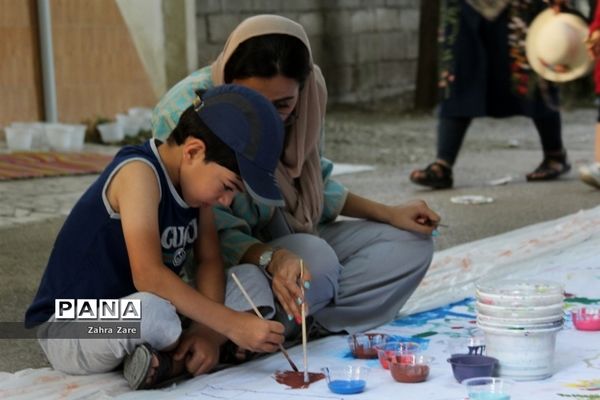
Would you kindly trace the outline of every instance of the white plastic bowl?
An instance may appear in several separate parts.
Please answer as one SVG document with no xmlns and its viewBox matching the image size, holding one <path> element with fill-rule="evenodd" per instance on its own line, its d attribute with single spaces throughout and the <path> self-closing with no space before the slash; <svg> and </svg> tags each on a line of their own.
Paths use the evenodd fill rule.
<svg viewBox="0 0 600 400">
<path fill-rule="evenodd" d="M 506 323 L 504 322 L 496 322 L 488 320 L 484 322 L 479 316 L 477 319 L 477 326 L 483 329 L 488 327 L 493 328 L 507 329 L 516 330 L 529 330 L 550 329 L 563 326 L 564 324 L 564 320 L 561 315 L 559 318 L 549 322 L 539 323 L 530 323 L 528 319 L 524 319 L 517 322 Z"/>
<path fill-rule="evenodd" d="M 564 314 L 561 309 L 561 311 L 559 314 L 542 317 L 535 317 L 537 318 L 528 317 L 526 318 L 494 317 L 479 313 L 477 317 L 478 322 L 485 324 L 499 326 L 513 326 L 530 325 L 537 326 L 555 322 L 558 321 L 564 321 Z"/>
<path fill-rule="evenodd" d="M 521 381 L 538 380 L 550 377 L 553 373 L 553 363 L 556 341 L 556 335 L 563 327 L 557 327 L 548 329 L 530 330 L 525 329 L 519 330 L 485 327 L 481 326 L 486 338 L 486 354 L 499 360 L 498 372 L 499 376 Z"/>
<path fill-rule="evenodd" d="M 530 297 L 554 295 L 563 295 L 564 291 L 564 288 L 562 284 L 556 282 L 540 280 L 500 280 L 495 282 L 483 281 L 478 282 L 476 286 L 478 293 L 494 296 L 504 296 L 509 297 L 514 296 L 519 297 L 523 296 Z"/>
<path fill-rule="evenodd" d="M 97 126 L 103 142 L 108 143 L 115 143 L 119 142 L 123 140 L 125 135 L 121 126 L 115 122 L 99 124 Z"/>
<path fill-rule="evenodd" d="M 562 315 L 563 309 L 563 302 L 551 305 L 543 306 L 519 307 L 508 307 L 485 304 L 478 301 L 476 303 L 476 307 L 478 314 L 482 314 L 487 316 L 503 318 L 538 318 Z"/>
<path fill-rule="evenodd" d="M 542 306 L 547 305 L 552 305 L 564 301 L 564 295 L 560 294 L 526 295 L 503 295 L 484 293 L 476 289 L 476 298 L 482 303 L 492 305 L 512 307 Z"/>
<path fill-rule="evenodd" d="M 20 127 L 5 127 L 4 129 L 6 136 L 6 140 L 8 148 L 12 151 L 26 151 L 31 149 L 33 134 L 31 130 Z"/>
<path fill-rule="evenodd" d="M 31 147 L 32 150 L 47 149 L 48 145 L 45 132 L 44 123 L 38 122 L 14 122 L 9 126 L 22 129 L 30 130 L 32 134 L 32 138 Z"/>
</svg>

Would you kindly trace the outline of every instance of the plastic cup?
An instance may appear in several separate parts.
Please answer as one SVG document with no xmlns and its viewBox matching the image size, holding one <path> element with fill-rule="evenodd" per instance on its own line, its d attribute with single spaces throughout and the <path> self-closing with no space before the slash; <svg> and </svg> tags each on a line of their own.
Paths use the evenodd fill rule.
<svg viewBox="0 0 600 400">
<path fill-rule="evenodd" d="M 572 321 L 577 330 L 592 331 L 596 331 L 600 330 L 600 308 L 592 307 L 582 307 L 578 309 L 571 312 Z"/>
<path fill-rule="evenodd" d="M 103 142 L 106 143 L 112 143 L 121 142 L 124 138 L 124 133 L 122 127 L 115 122 L 111 123 L 107 123 L 96 125 L 99 131 Z"/>
<path fill-rule="evenodd" d="M 476 377 L 474 378 L 467 379 L 462 382 L 466 387 L 469 400 L 510 400 L 511 389 L 514 381 L 500 378 L 488 377 Z"/>
<path fill-rule="evenodd" d="M 389 365 L 390 372 L 392 376 L 396 381 L 404 383 L 416 383 L 425 381 L 429 375 L 431 362 L 434 361 L 432 357 L 421 355 L 407 355 L 398 360 L 393 360 Z"/>
<path fill-rule="evenodd" d="M 363 392 L 366 386 L 370 368 L 363 366 L 357 366 L 350 365 L 343 367 L 330 367 L 322 368 L 322 372 L 324 373 L 329 389 L 334 393 L 339 394 L 354 394 Z"/>
<path fill-rule="evenodd" d="M 389 369 L 389 365 L 393 360 L 402 361 L 403 356 L 410 356 L 417 353 L 422 349 L 419 343 L 411 342 L 391 341 L 377 347 L 377 353 L 381 366 L 385 369 Z"/>
<path fill-rule="evenodd" d="M 33 138 L 32 131 L 27 129 L 14 127 L 6 127 L 4 128 L 6 135 L 6 140 L 8 148 L 12 151 L 18 151 L 29 150 L 31 149 L 32 139 Z"/>
<path fill-rule="evenodd" d="M 126 137 L 134 137 L 138 135 L 140 128 L 141 122 L 139 118 L 131 115 L 121 114 L 117 114 L 116 117 L 117 124 L 121 127 Z"/>
<path fill-rule="evenodd" d="M 51 148 L 58 151 L 67 151 L 71 150 L 72 136 L 72 126 L 66 124 L 56 123 L 46 124 L 45 128 L 47 140 Z"/>
<path fill-rule="evenodd" d="M 348 345 L 354 357 L 361 359 L 374 359 L 378 357 L 377 351 L 377 347 L 386 343 L 389 339 L 389 335 L 378 333 L 359 333 L 348 336 Z"/>
</svg>

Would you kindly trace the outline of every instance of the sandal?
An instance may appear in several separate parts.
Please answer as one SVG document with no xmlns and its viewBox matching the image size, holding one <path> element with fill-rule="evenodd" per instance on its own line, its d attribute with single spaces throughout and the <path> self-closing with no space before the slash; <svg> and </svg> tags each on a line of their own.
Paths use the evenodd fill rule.
<svg viewBox="0 0 600 400">
<path fill-rule="evenodd" d="M 543 160 L 537 168 L 532 172 L 526 175 L 527 181 L 541 181 L 554 180 L 558 178 L 562 175 L 570 171 L 571 166 L 567 159 L 567 154 L 565 150 L 558 154 L 545 154 Z"/>
<path fill-rule="evenodd" d="M 595 188 L 600 189 L 600 163 L 594 163 L 580 167 L 579 172 L 581 181 Z"/>
<path fill-rule="evenodd" d="M 131 389 L 135 390 L 150 389 L 157 388 L 160 384 L 164 384 L 171 377 L 172 369 L 172 361 L 171 357 L 168 353 L 160 352 L 155 349 L 150 345 L 146 343 L 137 346 L 135 350 L 125 358 L 124 363 L 123 374 Z M 159 364 L 150 382 L 146 382 L 152 369 L 152 363 L 153 355 L 157 357 Z"/>
<path fill-rule="evenodd" d="M 419 170 L 414 170 L 410 175 L 410 180 L 414 183 L 422 186 L 426 186 L 435 189 L 444 189 L 451 188 L 453 185 L 452 169 L 438 161 L 435 161 L 427 166 L 425 169 Z"/>
</svg>

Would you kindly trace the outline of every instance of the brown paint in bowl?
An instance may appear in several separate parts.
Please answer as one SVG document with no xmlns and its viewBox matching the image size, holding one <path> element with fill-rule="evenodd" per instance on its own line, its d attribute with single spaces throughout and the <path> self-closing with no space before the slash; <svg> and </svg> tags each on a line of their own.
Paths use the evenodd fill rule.
<svg viewBox="0 0 600 400">
<path fill-rule="evenodd" d="M 416 383 L 425 381 L 429 375 L 430 369 L 429 365 L 432 359 L 432 358 L 421 355 L 415 355 L 409 356 L 405 355 L 401 359 L 393 360 L 389 364 L 389 368 L 392 376 L 396 381 L 406 383 Z"/>
<path fill-rule="evenodd" d="M 378 357 L 377 351 L 376 347 L 386 343 L 390 339 L 388 335 L 380 333 L 359 333 L 348 336 L 348 344 L 354 357 L 360 359 L 374 359 Z"/>
</svg>

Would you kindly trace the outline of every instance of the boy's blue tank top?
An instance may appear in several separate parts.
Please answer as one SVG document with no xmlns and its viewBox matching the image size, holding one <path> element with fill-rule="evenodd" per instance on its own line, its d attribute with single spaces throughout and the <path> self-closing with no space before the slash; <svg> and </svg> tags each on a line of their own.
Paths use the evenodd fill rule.
<svg viewBox="0 0 600 400">
<path fill-rule="evenodd" d="M 137 146 L 129 146 L 122 148 L 108 166 L 77 202 L 60 231 L 53 248 L 36 296 L 26 313 L 25 324 L 29 329 L 48 320 L 54 313 L 54 299 L 118 299 L 137 291 L 133 283 L 129 260 L 119 214 L 113 211 L 106 196 L 106 190 L 114 174 L 127 163 L 134 161 L 143 161 L 153 168 L 160 186 L 160 201 L 157 215 L 158 219 L 163 260 L 164 264 L 175 272 L 179 273 L 198 235 L 198 209 L 189 207 L 177 192 L 168 176 L 159 156 L 157 146 L 160 142 L 156 140 L 149 140 L 145 144 Z"/>
</svg>

